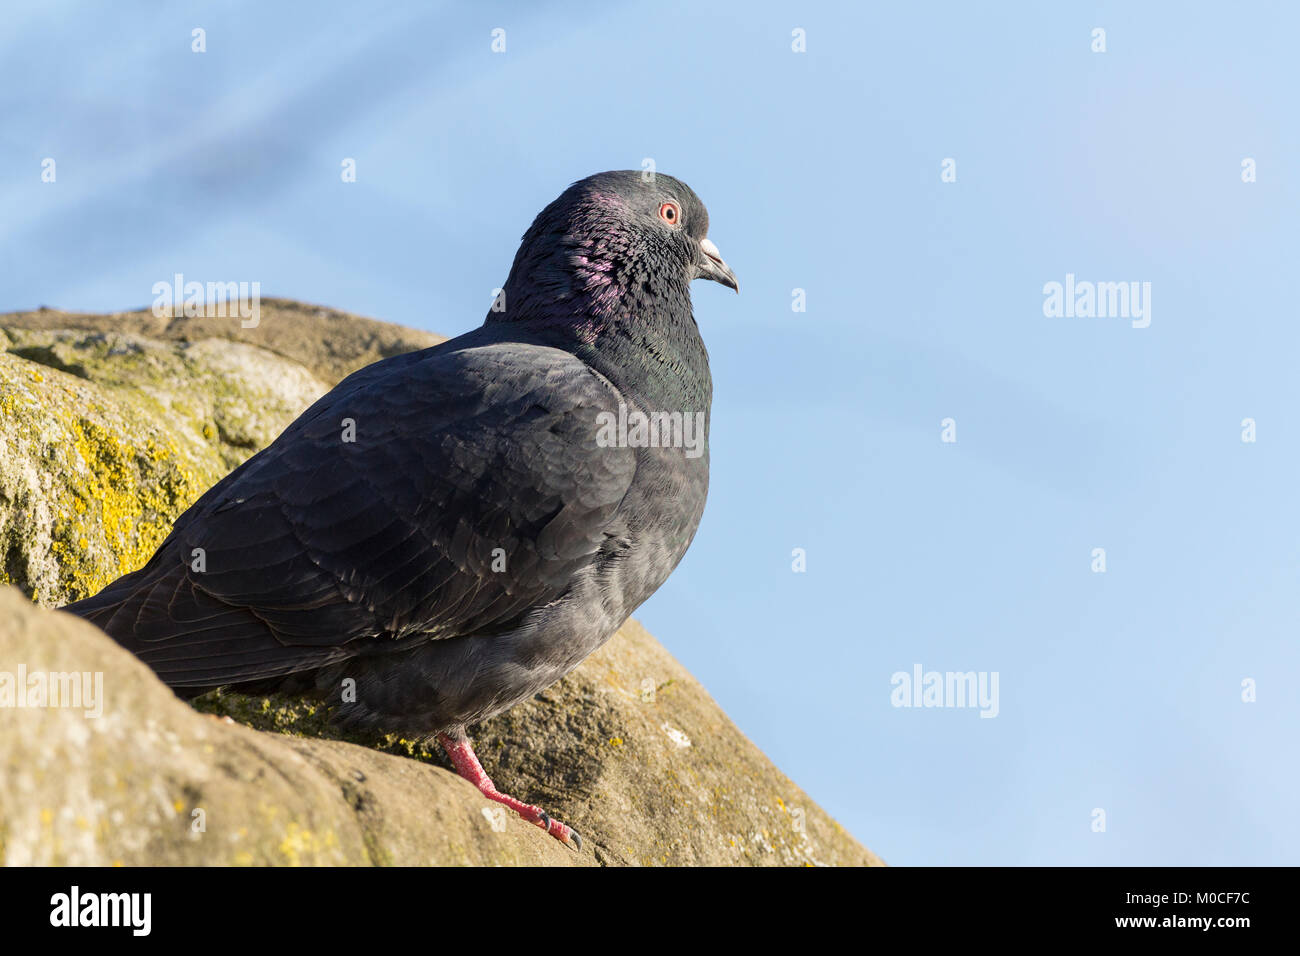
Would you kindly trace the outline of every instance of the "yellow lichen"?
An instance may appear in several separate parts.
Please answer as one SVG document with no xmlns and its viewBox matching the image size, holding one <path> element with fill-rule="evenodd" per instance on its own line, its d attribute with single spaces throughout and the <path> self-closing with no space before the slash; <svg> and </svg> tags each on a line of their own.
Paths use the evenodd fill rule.
<svg viewBox="0 0 1300 956">
<path fill-rule="evenodd" d="M 298 866 L 306 862 L 310 863 L 325 850 L 332 848 L 338 843 L 333 832 L 327 832 L 322 838 L 310 830 L 306 829 L 291 821 L 278 848 L 290 866 Z M 309 858 L 304 862 L 304 856 Z"/>
<path fill-rule="evenodd" d="M 100 423 L 65 410 L 58 416 L 67 430 L 79 467 L 71 470 L 77 480 L 55 525 L 51 549 L 70 581 L 73 590 L 82 595 L 92 594 L 119 576 L 142 567 L 165 538 L 173 521 L 201 490 L 191 470 L 184 465 L 176 442 L 148 440 L 139 448 Z"/>
</svg>

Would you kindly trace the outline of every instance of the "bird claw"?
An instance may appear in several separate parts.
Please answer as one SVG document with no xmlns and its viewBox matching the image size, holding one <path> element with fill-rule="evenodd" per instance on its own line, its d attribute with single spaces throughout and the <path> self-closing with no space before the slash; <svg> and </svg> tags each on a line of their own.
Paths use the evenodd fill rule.
<svg viewBox="0 0 1300 956">
<path fill-rule="evenodd" d="M 582 848 L 583 841 L 579 833 L 571 827 L 553 818 L 542 810 L 537 822 L 540 827 L 552 837 L 580 852 Z"/>
</svg>

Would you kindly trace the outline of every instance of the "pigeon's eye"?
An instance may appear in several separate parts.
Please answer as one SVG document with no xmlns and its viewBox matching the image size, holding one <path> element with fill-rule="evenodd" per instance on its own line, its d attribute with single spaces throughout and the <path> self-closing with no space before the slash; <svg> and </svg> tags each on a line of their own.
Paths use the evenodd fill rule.
<svg viewBox="0 0 1300 956">
<path fill-rule="evenodd" d="M 675 226 L 679 225 L 680 215 L 680 209 L 676 202 L 668 201 L 661 204 L 659 211 L 660 218 L 670 225 Z"/>
</svg>

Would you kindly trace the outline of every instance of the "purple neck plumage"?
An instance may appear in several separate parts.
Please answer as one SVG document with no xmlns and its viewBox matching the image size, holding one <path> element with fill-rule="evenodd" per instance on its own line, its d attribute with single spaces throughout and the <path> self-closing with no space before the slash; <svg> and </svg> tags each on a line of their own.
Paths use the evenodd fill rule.
<svg viewBox="0 0 1300 956">
<path fill-rule="evenodd" d="M 642 387 L 658 385 L 702 405 L 712 396 L 707 356 L 692 314 L 687 270 L 666 259 L 597 208 L 567 219 L 562 230 L 541 216 L 525 235 L 497 305 L 488 313 L 486 324 L 517 323 L 520 333 L 572 351 L 617 383 Z"/>
</svg>

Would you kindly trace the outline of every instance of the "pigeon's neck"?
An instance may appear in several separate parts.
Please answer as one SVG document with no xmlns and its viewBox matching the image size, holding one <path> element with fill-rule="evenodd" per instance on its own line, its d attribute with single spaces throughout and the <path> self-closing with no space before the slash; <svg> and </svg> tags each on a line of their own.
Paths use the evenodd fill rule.
<svg viewBox="0 0 1300 956">
<path fill-rule="evenodd" d="M 539 285 L 536 272 L 527 284 L 510 279 L 485 323 L 514 324 L 521 335 L 573 353 L 624 391 L 651 406 L 646 411 L 709 411 L 712 389 L 707 353 L 692 313 L 688 280 L 660 274 L 644 274 L 635 282 L 618 282 L 609 270 L 568 270 L 568 280 Z"/>
</svg>

